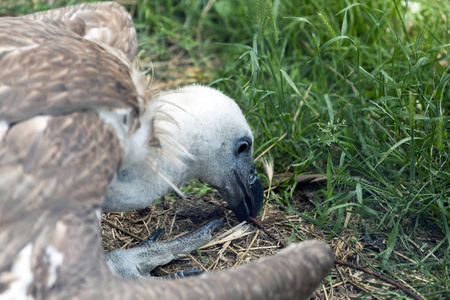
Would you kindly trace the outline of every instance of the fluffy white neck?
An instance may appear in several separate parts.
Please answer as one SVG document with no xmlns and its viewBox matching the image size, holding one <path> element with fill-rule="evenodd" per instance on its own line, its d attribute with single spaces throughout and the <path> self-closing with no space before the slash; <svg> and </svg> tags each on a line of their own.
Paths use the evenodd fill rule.
<svg viewBox="0 0 450 300">
<path fill-rule="evenodd" d="M 154 121 L 159 123 L 155 130 L 158 128 L 165 128 L 170 134 L 159 133 L 157 142 L 160 143 L 160 147 L 148 147 L 148 141 L 151 130 L 148 125 L 151 123 L 141 119 L 141 127 L 133 135 L 129 136 L 126 142 L 125 158 L 120 171 L 112 181 L 108 187 L 103 207 L 104 212 L 126 211 L 144 208 L 172 190 L 182 185 L 193 177 L 190 166 L 194 157 L 188 154 L 189 149 L 184 148 L 182 143 L 178 139 L 181 135 L 177 128 L 173 122 L 164 118 L 161 120 Z"/>
<path fill-rule="evenodd" d="M 140 121 L 143 128 L 138 130 L 129 138 L 126 153 L 126 159 L 119 174 L 115 177 L 108 188 L 103 207 L 105 212 L 118 211 L 125 211 L 143 208 L 170 191 L 175 187 L 179 187 L 189 180 L 195 178 L 201 178 L 215 186 L 224 186 L 223 180 L 226 176 L 225 171 L 231 169 L 236 162 L 233 157 L 235 142 L 244 136 L 252 138 L 251 132 L 242 113 L 235 102 L 218 91 L 210 88 L 199 86 L 191 86 L 181 89 L 162 94 L 154 99 L 148 116 L 143 115 Z M 156 137 L 155 143 L 159 143 L 160 147 L 148 147 L 148 136 Z"/>
</svg>

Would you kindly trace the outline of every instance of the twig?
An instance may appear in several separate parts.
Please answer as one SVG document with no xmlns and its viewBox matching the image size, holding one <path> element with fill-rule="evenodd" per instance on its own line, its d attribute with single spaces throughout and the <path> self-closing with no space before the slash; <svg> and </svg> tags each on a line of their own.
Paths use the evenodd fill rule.
<svg viewBox="0 0 450 300">
<path fill-rule="evenodd" d="M 281 245 L 284 248 L 288 246 L 286 242 L 283 239 L 279 238 L 274 234 L 268 231 L 263 224 L 256 219 L 252 217 L 250 217 L 250 220 L 260 229 L 270 237 L 276 241 L 278 241 Z"/>
<path fill-rule="evenodd" d="M 322 296 L 316 291 L 314 294 L 315 296 L 321 300 L 324 300 Z"/>
<path fill-rule="evenodd" d="M 268 222 L 275 221 L 279 221 L 284 219 L 283 215 L 279 214 L 276 215 L 271 217 L 264 218 L 266 219 L 260 221 L 261 224 L 264 224 Z"/>
<path fill-rule="evenodd" d="M 197 264 L 199 265 L 201 269 L 205 272 L 207 272 L 207 270 L 197 259 L 196 260 L 194 256 L 191 255 L 193 254 L 188 253 L 190 254 L 187 254 L 190 258 L 191 259 Z"/>
<path fill-rule="evenodd" d="M 372 276 L 376 277 L 381 280 L 392 285 L 401 290 L 409 296 L 414 299 L 418 300 L 422 300 L 423 298 L 411 291 L 401 284 L 390 279 L 380 274 L 369 269 L 364 268 L 360 266 L 356 265 L 336 259 L 334 264 L 345 266 L 355 270 L 361 271 Z"/>
<path fill-rule="evenodd" d="M 394 286 L 399 289 L 412 298 L 416 300 L 420 300 L 424 299 L 407 288 L 403 285 L 388 278 L 378 273 L 366 268 L 336 259 L 334 264 L 346 266 L 352 269 L 361 271 L 365 273 L 375 277 L 385 282 Z M 282 239 L 278 237 L 274 234 L 268 231 L 262 223 L 251 216 L 250 219 L 253 223 L 270 237 L 276 241 L 280 243 L 283 248 L 287 247 L 287 243 Z M 266 220 L 262 221 L 263 222 Z"/>
<path fill-rule="evenodd" d="M 144 239 L 141 238 L 128 231 L 121 227 L 104 218 L 102 218 L 102 222 L 104 222 L 109 225 L 109 226 L 114 228 L 125 233 L 130 236 L 142 242 Z"/>
<path fill-rule="evenodd" d="M 245 251 L 243 255 L 241 255 L 239 259 L 237 259 L 236 263 L 232 266 L 235 267 L 244 259 L 244 258 L 247 254 L 250 248 L 251 248 L 259 234 L 259 230 L 258 229 L 254 237 L 249 245 Z"/>
<path fill-rule="evenodd" d="M 287 133 L 284 133 L 277 141 L 270 146 L 264 151 L 255 158 L 254 161 L 257 161 L 259 159 L 272 148 L 279 142 L 286 137 Z"/>
</svg>

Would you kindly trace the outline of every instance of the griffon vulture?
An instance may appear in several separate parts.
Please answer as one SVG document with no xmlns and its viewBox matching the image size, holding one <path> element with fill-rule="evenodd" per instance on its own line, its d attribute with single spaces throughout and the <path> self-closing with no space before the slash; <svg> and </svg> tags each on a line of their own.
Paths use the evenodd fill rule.
<svg viewBox="0 0 450 300">
<path fill-rule="evenodd" d="M 191 234 L 169 243 L 154 243 L 157 233 L 134 249 L 113 251 L 104 259 L 98 225 L 98 216 L 101 211 L 121 211 L 145 207 L 168 191 L 192 178 L 202 178 L 220 191 L 239 220 L 256 216 L 262 205 L 262 187 L 252 161 L 253 136 L 240 110 L 234 101 L 215 89 L 196 85 L 152 96 L 145 78 L 131 62 L 137 51 L 136 35 L 131 18 L 124 8 L 113 2 L 80 5 L 21 17 L 0 19 L 0 245 L 0 299 L 258 299 L 303 299 L 313 292 L 332 266 L 334 257 L 323 242 L 311 241 L 292 245 L 275 256 L 234 269 L 175 280 L 127 279 L 150 277 L 149 271 L 156 266 L 166 263 L 179 254 L 191 251 L 210 239 L 210 233 L 221 221 L 213 221 Z"/>
</svg>

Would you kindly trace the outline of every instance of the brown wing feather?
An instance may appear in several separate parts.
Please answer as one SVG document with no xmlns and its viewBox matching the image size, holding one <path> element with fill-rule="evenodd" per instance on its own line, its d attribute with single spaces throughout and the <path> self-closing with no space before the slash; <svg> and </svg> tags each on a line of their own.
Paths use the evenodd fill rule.
<svg viewBox="0 0 450 300">
<path fill-rule="evenodd" d="M 137 91 L 130 74 L 132 73 L 130 64 L 111 52 L 114 49 L 107 49 L 96 43 L 92 42 L 64 29 L 52 25 L 34 21 L 14 18 L 1 18 L 0 26 L 0 119 L 9 123 L 14 123 L 41 114 L 67 114 L 75 111 L 95 109 L 99 107 L 109 109 L 131 107 L 138 115 L 139 107 Z"/>
<path fill-rule="evenodd" d="M 120 50 L 124 53 L 131 62 L 137 54 L 138 46 L 135 29 L 131 17 L 124 7 L 114 2 L 100 2 L 98 3 L 87 3 L 51 10 L 35 13 L 23 17 L 27 19 L 49 23 L 73 32 L 83 37 L 103 43 Z"/>
<path fill-rule="evenodd" d="M 0 26 L 0 121 L 8 123 L 10 128 L 0 137 L 0 222 L 0 275 L 0 294 L 9 290 L 18 279 L 12 268 L 18 258 L 18 253 L 28 245 L 32 247 L 31 265 L 33 294 L 37 299 L 51 299 L 50 294 L 57 295 L 56 299 L 71 298 L 80 292 L 79 287 L 86 285 L 84 273 L 101 280 L 100 272 L 109 272 L 104 261 L 95 213 L 100 211 L 106 187 L 118 169 L 123 155 L 123 150 L 114 130 L 104 124 L 93 110 L 101 109 L 130 108 L 137 116 L 140 112 L 138 95 L 132 77 L 135 72 L 129 63 L 112 49 L 82 38 L 77 34 L 47 23 L 17 18 L 1 18 Z M 50 248 L 64 256 L 64 262 L 58 269 L 56 282 L 52 282 L 52 270 L 55 266 L 48 254 Z"/>
<path fill-rule="evenodd" d="M 94 210 L 100 210 L 105 190 L 112 177 L 116 173 L 123 155 L 120 144 L 113 129 L 106 127 L 95 113 L 86 112 L 54 117 L 37 117 L 12 126 L 0 142 L 0 208 L 0 244 L 3 245 L 0 254 L 0 272 L 10 270 L 18 252 L 30 242 L 33 247 L 33 259 L 34 287 L 46 290 L 47 286 L 49 267 L 44 257 L 48 245 L 52 245 L 65 256 L 64 267 L 60 267 L 58 280 L 84 280 L 76 276 L 71 279 L 64 275 L 87 272 L 81 268 L 92 268 L 89 272 L 99 273 L 99 267 L 79 263 L 84 259 L 97 263 L 91 257 L 101 258 L 101 249 Z M 8 276 L 0 276 L 0 295 L 2 286 L 8 286 Z"/>
</svg>

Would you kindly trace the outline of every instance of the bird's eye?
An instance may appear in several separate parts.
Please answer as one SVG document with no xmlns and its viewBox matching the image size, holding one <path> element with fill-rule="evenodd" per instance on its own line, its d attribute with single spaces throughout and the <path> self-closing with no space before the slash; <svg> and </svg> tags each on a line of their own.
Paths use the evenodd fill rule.
<svg viewBox="0 0 450 300">
<path fill-rule="evenodd" d="M 246 152 L 250 149 L 251 145 L 248 141 L 241 141 L 237 143 L 236 148 L 236 154 L 240 154 Z"/>
</svg>

